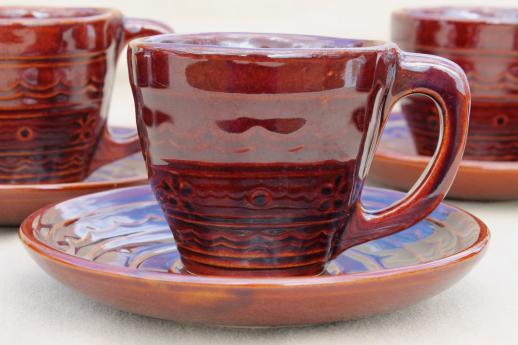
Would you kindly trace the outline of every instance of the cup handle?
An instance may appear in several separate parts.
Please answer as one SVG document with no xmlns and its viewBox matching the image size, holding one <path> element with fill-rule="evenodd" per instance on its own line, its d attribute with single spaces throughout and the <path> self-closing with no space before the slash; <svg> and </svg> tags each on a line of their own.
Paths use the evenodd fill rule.
<svg viewBox="0 0 518 345">
<path fill-rule="evenodd" d="M 123 22 L 124 34 L 122 42 L 125 47 L 131 40 L 142 37 L 160 34 L 173 33 L 174 31 L 171 27 L 163 23 L 154 20 L 138 18 L 128 17 L 124 17 Z"/>
<path fill-rule="evenodd" d="M 389 235 L 407 228 L 421 220 L 431 213 L 442 201 L 452 184 L 462 157 L 467 137 L 470 102 L 470 91 L 466 76 L 460 67 L 449 60 L 429 55 L 400 52 L 395 74 L 395 79 L 384 103 L 379 111 L 384 125 L 394 104 L 403 97 L 413 94 L 422 94 L 431 98 L 439 109 L 440 117 L 440 124 L 439 145 L 429 164 L 416 183 L 403 199 L 381 210 L 366 210 L 359 202 L 355 205 L 349 226 L 338 243 L 337 254 L 354 245 Z"/>
<path fill-rule="evenodd" d="M 100 141 L 90 164 L 89 173 L 104 165 L 132 154 L 140 151 L 139 137 L 136 131 L 132 131 L 131 134 L 125 133 L 123 135 L 115 134 L 105 125 Z M 126 46 L 129 41 L 136 38 L 166 33 L 170 33 L 174 32 L 172 28 L 167 25 L 154 20 L 125 17 L 123 20 L 123 37 L 118 51 L 120 52 L 122 48 Z"/>
</svg>

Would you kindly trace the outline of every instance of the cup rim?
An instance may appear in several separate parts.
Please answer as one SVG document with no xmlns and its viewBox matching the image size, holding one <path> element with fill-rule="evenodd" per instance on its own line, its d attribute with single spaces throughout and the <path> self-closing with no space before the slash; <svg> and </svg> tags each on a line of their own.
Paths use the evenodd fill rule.
<svg viewBox="0 0 518 345">
<path fill-rule="evenodd" d="M 0 6 L 0 26 L 6 26 L 20 24 L 24 26 L 40 26 L 59 25 L 81 23 L 85 23 L 103 20 L 117 16 L 121 16 L 120 10 L 106 7 L 83 7 L 61 6 Z M 37 17 L 33 16 L 29 17 L 14 17 L 1 16 L 6 11 L 10 11 L 14 12 L 18 11 L 41 12 L 55 13 L 60 12 L 67 11 L 71 12 L 71 15 L 59 16 Z M 91 12 L 88 14 L 84 14 L 84 12 Z"/>
<path fill-rule="evenodd" d="M 354 39 L 339 37 L 284 33 L 249 32 L 202 32 L 198 33 L 185 33 L 181 34 L 175 33 L 157 35 L 140 38 L 131 41 L 129 45 L 131 48 L 157 50 L 193 54 L 199 54 L 238 55 L 242 56 L 251 55 L 257 55 L 273 57 L 313 56 L 352 52 L 367 52 L 384 50 L 395 47 L 394 43 L 382 40 Z M 236 40 L 246 38 L 263 38 L 272 40 L 281 39 L 289 40 L 298 39 L 300 43 L 306 41 L 336 43 L 342 44 L 342 46 L 306 46 L 276 47 L 228 45 L 208 43 L 193 43 L 185 42 L 189 39 L 196 39 L 217 39 L 221 40 L 225 38 L 232 40 Z M 355 44 L 366 43 L 367 45 L 355 46 Z M 346 43 L 353 44 L 348 47 Z"/>
<path fill-rule="evenodd" d="M 417 21 L 433 21 L 464 24 L 467 25 L 487 25 L 514 26 L 518 26 L 518 7 L 486 6 L 431 6 L 429 7 L 411 7 L 398 9 L 392 13 L 393 16 L 410 18 Z M 477 16 L 475 12 L 484 12 L 496 14 L 492 17 L 480 15 Z M 498 14 L 513 12 L 515 18 L 504 17 Z M 463 12 L 466 13 L 470 12 L 475 14 L 471 17 L 459 15 Z M 458 15 L 453 14 L 454 11 L 459 11 Z M 449 15 L 444 13 L 450 11 Z"/>
</svg>

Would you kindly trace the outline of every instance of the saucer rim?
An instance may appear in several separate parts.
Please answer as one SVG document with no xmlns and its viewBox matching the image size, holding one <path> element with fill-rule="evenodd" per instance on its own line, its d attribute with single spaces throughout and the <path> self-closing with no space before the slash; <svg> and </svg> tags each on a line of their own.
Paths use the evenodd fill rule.
<svg viewBox="0 0 518 345">
<path fill-rule="evenodd" d="M 26 249 L 32 254 L 36 254 L 42 258 L 51 261 L 60 266 L 68 266 L 71 270 L 100 275 L 109 276 L 120 279 L 129 279 L 195 286 L 237 286 L 255 288 L 265 288 L 299 286 L 331 285 L 342 284 L 354 284 L 383 279 L 392 279 L 396 274 L 400 276 L 418 274 L 429 271 L 447 268 L 479 257 L 485 253 L 491 236 L 487 225 L 471 213 L 448 203 L 440 203 L 463 214 L 463 216 L 472 218 L 478 224 L 479 232 L 477 239 L 469 246 L 461 251 L 442 258 L 423 263 L 371 272 L 347 273 L 325 276 L 267 277 L 228 277 L 193 275 L 148 271 L 143 274 L 141 270 L 135 268 L 121 267 L 95 262 L 62 252 L 38 240 L 31 229 L 34 219 L 46 211 L 68 200 L 49 205 L 34 212 L 21 223 L 18 234 Z M 107 194 L 130 189 L 146 189 L 150 187 L 145 185 L 117 189 L 88 195 L 90 198 L 99 194 Z M 384 188 L 370 187 L 365 188 L 378 191 L 405 194 L 400 192 Z"/>
<path fill-rule="evenodd" d="M 113 188 L 126 187 L 129 185 L 145 181 L 147 181 L 147 177 L 143 175 L 144 176 L 138 177 L 123 178 L 106 181 L 97 181 L 87 182 L 83 181 L 77 182 L 57 183 L 49 184 L 0 184 L 0 192 L 5 191 L 12 191 L 41 190 L 43 191 L 78 190 L 100 188 L 105 188 L 111 186 Z"/>
<path fill-rule="evenodd" d="M 460 164 L 459 168 L 475 170 L 508 171 L 518 171 L 518 161 L 489 161 L 469 160 L 463 159 Z M 375 158 L 393 161 L 398 161 L 404 163 L 412 163 L 422 165 L 424 168 L 428 163 L 431 157 L 418 154 L 417 153 L 413 155 L 399 153 L 389 149 L 385 148 L 384 149 L 380 143 L 378 150 L 375 154 Z"/>
</svg>

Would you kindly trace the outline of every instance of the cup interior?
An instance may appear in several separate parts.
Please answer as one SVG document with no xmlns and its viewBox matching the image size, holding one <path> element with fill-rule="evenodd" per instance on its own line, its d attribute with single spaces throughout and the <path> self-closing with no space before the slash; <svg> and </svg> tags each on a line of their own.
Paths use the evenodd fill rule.
<svg viewBox="0 0 518 345">
<path fill-rule="evenodd" d="M 518 8 L 488 7 L 438 7 L 434 8 L 422 8 L 410 9 L 406 11 L 408 15 L 413 16 L 418 18 L 440 20 L 444 20 L 479 23 L 506 24 L 518 24 Z"/>
<path fill-rule="evenodd" d="M 171 34 L 155 36 L 142 39 L 141 43 L 157 44 L 161 46 L 168 46 L 189 48 L 205 48 L 257 50 L 263 50 L 268 51 L 275 50 L 311 50 L 365 48 L 376 47 L 385 43 L 381 41 L 340 38 L 307 35 L 285 34 L 255 33 L 223 33 L 176 34 Z"/>
<path fill-rule="evenodd" d="M 25 21 L 61 19 L 80 19 L 84 18 L 87 19 L 108 13 L 110 10 L 99 8 L 84 8 L 36 7 L 0 7 L 0 20 L 21 20 Z"/>
</svg>

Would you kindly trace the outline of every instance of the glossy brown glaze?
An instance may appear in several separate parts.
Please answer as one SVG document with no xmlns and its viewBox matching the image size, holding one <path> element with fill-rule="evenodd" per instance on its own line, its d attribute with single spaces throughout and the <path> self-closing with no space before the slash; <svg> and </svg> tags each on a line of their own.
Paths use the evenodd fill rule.
<svg viewBox="0 0 518 345">
<path fill-rule="evenodd" d="M 518 161 L 518 8 L 493 8 L 447 7 L 445 8 L 428 8 L 402 10 L 394 13 L 392 19 L 392 38 L 403 50 L 438 55 L 449 59 L 460 65 L 467 74 L 472 94 L 472 101 L 468 141 L 464 158 L 473 160 Z M 437 109 L 431 101 L 423 97 L 416 96 L 403 100 L 402 109 L 410 125 L 419 153 L 432 156 L 436 146 L 438 135 L 438 124 Z"/>
<path fill-rule="evenodd" d="M 387 187 L 406 191 L 410 189 L 415 181 L 423 172 L 430 160 L 430 156 L 419 155 L 413 143 L 414 141 L 404 117 L 398 113 L 393 113 L 385 127 L 381 141 L 375 156 L 369 176 L 372 181 Z M 471 160 L 463 159 L 453 183 L 448 193 L 447 198 L 466 200 L 488 201 L 493 200 L 518 200 L 518 161 L 491 161 Z"/>
<path fill-rule="evenodd" d="M 463 150 L 466 135 L 469 92 L 464 74 L 460 69 L 444 60 L 428 56 L 401 53 L 394 44 L 380 42 L 297 35 L 225 33 L 209 33 L 193 35 L 165 35 L 133 41 L 128 51 L 130 75 L 136 106 L 138 128 L 151 184 L 175 237 L 184 263 L 189 270 L 199 273 L 229 275 L 307 275 L 321 272 L 326 262 L 351 246 L 401 230 L 425 217 L 441 202 L 453 179 Z M 440 153 L 427 175 L 405 199 L 383 211 L 365 211 L 358 200 L 389 108 L 401 97 L 418 91 L 430 94 L 444 108 L 444 138 Z"/>
<path fill-rule="evenodd" d="M 147 182 L 146 169 L 140 152 L 100 167 L 94 171 L 85 179 L 79 182 L 47 184 L 4 184 L 0 185 L 0 226 L 18 226 L 28 216 L 35 211 L 47 205 L 59 202 L 82 195 L 92 193 L 118 188 L 146 184 Z M 129 133 L 127 128 L 115 127 L 111 128 L 119 133 Z"/>
<path fill-rule="evenodd" d="M 0 143 L 0 184 L 58 183 L 79 181 L 100 166 L 139 150 L 138 139 L 135 137 L 122 141 L 112 137 L 106 127 L 106 119 L 117 58 L 122 48 L 131 39 L 157 33 L 172 32 L 164 25 L 147 20 L 124 18 L 117 10 L 94 8 L 0 7 Z"/>
<path fill-rule="evenodd" d="M 107 305 L 136 313 L 175 321 L 230 326 L 280 326 L 314 324 L 363 317 L 404 307 L 432 296 L 449 287 L 464 276 L 482 256 L 488 244 L 489 234 L 485 225 L 471 214 L 442 203 L 425 219 L 399 233 L 351 248 L 327 264 L 322 275 L 309 277 L 251 278 L 200 276 L 192 275 L 184 269 L 167 223 L 148 185 L 99 193 L 73 199 L 37 212 L 24 222 L 20 231 L 21 239 L 37 263 L 52 276 L 67 285 Z M 384 208 L 401 197 L 402 193 L 379 189 L 365 188 L 362 198 L 367 208 Z"/>
</svg>

